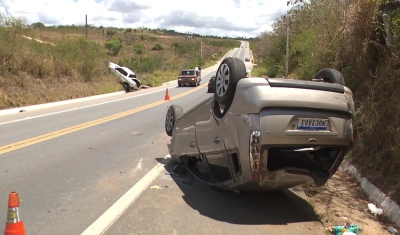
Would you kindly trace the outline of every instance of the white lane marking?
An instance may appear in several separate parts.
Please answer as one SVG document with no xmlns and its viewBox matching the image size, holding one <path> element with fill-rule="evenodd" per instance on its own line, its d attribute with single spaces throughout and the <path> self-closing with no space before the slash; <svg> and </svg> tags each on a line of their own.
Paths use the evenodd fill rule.
<svg viewBox="0 0 400 235">
<path fill-rule="evenodd" d="M 144 96 L 150 94 L 156 93 L 165 90 L 159 90 L 151 92 L 142 94 L 140 94 L 135 96 L 123 98 L 121 99 L 103 102 L 91 105 L 84 106 L 56 112 L 46 114 L 30 117 L 28 117 L 11 121 L 0 123 L 0 125 L 3 125 L 17 122 L 24 121 L 32 119 L 54 115 L 63 113 L 92 107 L 110 103 L 126 100 L 131 99 L 138 97 Z M 171 87 L 167 87 L 170 89 L 176 88 L 176 86 L 169 86 Z"/>
<path fill-rule="evenodd" d="M 80 103 L 86 101 L 94 100 L 109 97 L 120 95 L 125 93 L 124 91 L 120 91 L 118 92 L 114 92 L 105 94 L 86 97 L 79 98 L 60 101 L 47 103 L 40 104 L 28 106 L 13 108 L 0 110 L 0 116 L 5 116 L 18 113 L 22 110 L 28 111 L 44 109 L 51 108 L 68 104 L 73 104 Z"/>
<path fill-rule="evenodd" d="M 165 165 L 170 157 L 169 153 L 163 160 L 154 167 L 141 179 L 130 189 L 118 200 L 104 213 L 84 231 L 81 235 L 100 235 L 104 233 L 132 204 L 141 194 L 142 192 L 146 190 L 149 186 L 160 174 L 163 170 Z"/>
<path fill-rule="evenodd" d="M 4 122 L 0 123 L 0 127 L 2 125 L 9 124 L 17 122 L 25 121 L 38 118 L 54 115 L 68 112 L 83 109 L 93 107 L 106 104 L 111 103 L 117 102 L 143 96 L 159 92 L 163 91 L 165 90 L 161 89 L 159 90 L 150 92 L 130 97 L 123 98 L 121 99 L 103 102 L 91 105 L 84 106 L 56 112 L 46 114 L 30 117 L 28 117 L 11 121 Z M 170 89 L 172 89 L 177 88 L 176 84 L 172 86 L 167 87 Z M 211 73 L 212 72 L 208 72 L 203 76 L 205 76 Z"/>
</svg>

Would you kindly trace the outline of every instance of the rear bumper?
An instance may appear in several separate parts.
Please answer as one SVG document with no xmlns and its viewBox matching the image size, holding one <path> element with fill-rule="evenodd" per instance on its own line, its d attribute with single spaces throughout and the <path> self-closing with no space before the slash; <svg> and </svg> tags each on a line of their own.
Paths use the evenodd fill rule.
<svg viewBox="0 0 400 235">
<path fill-rule="evenodd" d="M 237 123 L 246 123 L 238 132 L 238 138 L 235 142 L 230 139 L 231 146 L 240 146 L 240 160 L 241 174 L 237 176 L 234 182 L 227 182 L 217 186 L 228 189 L 265 191 L 278 190 L 314 182 L 318 186 L 324 185 L 335 173 L 342 162 L 351 142 L 352 127 L 350 115 L 343 112 L 290 109 L 286 108 L 281 110 L 275 109 L 263 110 L 258 114 L 245 114 L 240 117 Z M 323 118 L 329 118 L 329 124 L 326 131 L 311 131 L 297 130 L 298 117 Z M 257 141 L 252 142 L 251 133 L 259 132 Z M 255 162 L 258 167 L 253 167 Z"/>
</svg>

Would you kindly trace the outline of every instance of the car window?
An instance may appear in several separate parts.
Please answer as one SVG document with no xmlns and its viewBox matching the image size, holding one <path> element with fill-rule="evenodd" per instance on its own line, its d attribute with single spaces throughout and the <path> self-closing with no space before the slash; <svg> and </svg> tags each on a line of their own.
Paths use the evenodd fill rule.
<svg viewBox="0 0 400 235">
<path fill-rule="evenodd" d="M 195 75 L 195 71 L 183 71 L 182 70 L 181 75 Z"/>
<path fill-rule="evenodd" d="M 128 74 L 124 69 L 120 68 L 116 68 L 116 70 L 120 73 L 125 76 L 129 75 Z"/>
<path fill-rule="evenodd" d="M 136 75 L 134 74 L 130 74 L 129 77 L 132 78 L 136 78 Z"/>
</svg>

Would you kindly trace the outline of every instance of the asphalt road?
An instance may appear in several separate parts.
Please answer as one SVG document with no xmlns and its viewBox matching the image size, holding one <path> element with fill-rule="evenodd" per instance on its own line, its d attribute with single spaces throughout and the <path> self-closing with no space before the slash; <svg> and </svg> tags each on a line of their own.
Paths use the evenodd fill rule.
<svg viewBox="0 0 400 235">
<path fill-rule="evenodd" d="M 214 191 L 190 178 L 191 185 L 182 185 L 182 176 L 175 178 L 160 172 L 167 170 L 154 171 L 155 167 L 168 152 L 166 145 L 169 139 L 164 130 L 164 118 L 169 105 L 178 104 L 187 110 L 212 94 L 206 93 L 206 84 L 218 67 L 214 66 L 203 70 L 202 85 L 196 88 L 190 87 L 178 88 L 175 81 L 161 87 L 51 108 L 14 114 L 0 117 L 0 159 L 0 221 L 6 221 L 8 193 L 15 190 L 19 193 L 21 201 L 21 214 L 28 234 L 56 234 L 63 235 L 80 234 L 102 217 L 110 226 L 105 234 L 222 234 L 233 233 L 248 234 L 258 231 L 263 231 L 269 234 L 290 234 L 283 231 L 295 231 L 299 234 L 317 234 L 321 226 L 307 203 L 300 197 L 289 191 L 260 195 L 241 195 L 223 193 Z M 142 193 L 132 205 L 124 204 L 128 209 L 114 222 L 111 211 L 133 188 L 135 192 Z M 152 184 L 160 185 L 164 189 L 138 189 L 144 179 L 147 179 L 152 172 L 156 172 L 156 180 Z M 239 48 L 232 51 L 230 56 L 237 57 L 243 60 L 246 48 Z M 163 102 L 166 87 L 172 100 L 167 102 Z M 90 231 L 86 234 L 97 234 Z"/>
</svg>

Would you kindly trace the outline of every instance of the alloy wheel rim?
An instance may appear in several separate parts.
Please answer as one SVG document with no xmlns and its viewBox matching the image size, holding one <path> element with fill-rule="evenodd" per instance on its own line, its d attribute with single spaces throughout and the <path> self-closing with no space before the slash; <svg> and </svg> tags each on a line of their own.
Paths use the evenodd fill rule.
<svg viewBox="0 0 400 235">
<path fill-rule="evenodd" d="M 216 79 L 216 92 L 217 96 L 221 97 L 226 94 L 229 84 L 229 68 L 227 64 L 222 64 L 220 69 L 218 72 Z"/>
</svg>

